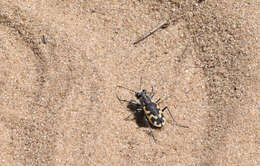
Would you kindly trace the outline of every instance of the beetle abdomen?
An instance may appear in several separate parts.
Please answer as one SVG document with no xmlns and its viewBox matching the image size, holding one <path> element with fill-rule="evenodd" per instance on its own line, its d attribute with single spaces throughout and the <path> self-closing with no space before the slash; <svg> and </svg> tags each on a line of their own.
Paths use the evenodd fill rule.
<svg viewBox="0 0 260 166">
<path fill-rule="evenodd" d="M 148 105 L 143 107 L 146 116 L 149 121 L 154 127 L 158 127 L 159 128 L 163 127 L 165 123 L 165 119 L 161 111 L 157 108 L 155 103 L 149 103 Z"/>
</svg>

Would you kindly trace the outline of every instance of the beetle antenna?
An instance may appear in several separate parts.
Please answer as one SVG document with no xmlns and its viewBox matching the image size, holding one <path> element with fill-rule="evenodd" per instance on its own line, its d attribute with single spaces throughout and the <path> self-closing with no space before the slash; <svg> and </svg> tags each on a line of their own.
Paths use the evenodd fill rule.
<svg viewBox="0 0 260 166">
<path fill-rule="evenodd" d="M 122 88 L 130 91 L 135 93 L 139 93 L 137 91 L 130 89 L 129 88 L 118 85 L 117 87 L 120 88 Z"/>
</svg>

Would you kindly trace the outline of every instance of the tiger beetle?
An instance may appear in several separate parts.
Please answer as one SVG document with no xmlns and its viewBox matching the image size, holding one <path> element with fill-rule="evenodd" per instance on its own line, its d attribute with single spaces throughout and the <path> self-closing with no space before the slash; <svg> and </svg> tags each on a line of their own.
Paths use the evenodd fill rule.
<svg viewBox="0 0 260 166">
<path fill-rule="evenodd" d="M 165 110 L 169 110 L 168 111 L 171 117 L 176 124 L 177 126 L 187 128 L 189 127 L 177 124 L 172 115 L 171 112 L 167 106 L 166 106 L 162 109 L 161 110 L 158 106 L 158 104 L 164 101 L 159 98 L 157 101 L 153 102 L 152 99 L 154 97 L 153 86 L 151 89 L 151 96 L 147 95 L 147 90 L 143 89 L 143 91 L 141 87 L 142 77 L 140 80 L 140 91 L 137 91 L 118 85 L 117 88 L 122 88 L 135 93 L 135 98 L 140 102 L 138 103 L 135 101 L 130 101 L 122 99 L 121 100 L 117 94 L 117 99 L 121 102 L 126 102 L 130 104 L 134 104 L 136 106 L 136 110 L 139 110 L 137 109 L 144 111 L 144 120 L 148 127 L 149 126 L 151 129 L 152 127 L 157 128 L 162 128 L 164 125 L 166 121 L 164 116 L 163 114 Z M 156 140 L 151 130 L 151 134 L 154 140 L 156 141 Z M 168 97 L 165 99 L 164 100 L 168 99 Z"/>
</svg>

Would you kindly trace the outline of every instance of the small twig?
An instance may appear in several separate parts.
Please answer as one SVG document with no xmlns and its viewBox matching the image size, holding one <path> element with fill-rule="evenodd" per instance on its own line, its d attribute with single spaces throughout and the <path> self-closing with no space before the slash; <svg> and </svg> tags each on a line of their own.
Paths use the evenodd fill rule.
<svg viewBox="0 0 260 166">
<path fill-rule="evenodd" d="M 184 55 L 188 47 L 188 44 L 187 44 L 184 50 L 181 55 L 181 57 Z"/>
<path fill-rule="evenodd" d="M 167 21 L 164 22 L 154 29 L 148 33 L 146 34 L 142 37 L 133 43 L 135 46 L 137 44 L 151 35 L 160 29 L 163 29 L 168 27 L 169 26 L 169 22 Z"/>
<path fill-rule="evenodd" d="M 47 42 L 45 35 L 42 35 L 41 41 L 42 39 L 43 44 L 46 44 Z"/>
</svg>

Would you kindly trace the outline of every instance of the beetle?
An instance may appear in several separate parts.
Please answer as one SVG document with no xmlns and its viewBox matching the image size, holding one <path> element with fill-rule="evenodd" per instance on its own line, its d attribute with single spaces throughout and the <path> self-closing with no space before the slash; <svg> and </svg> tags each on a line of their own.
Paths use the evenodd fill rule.
<svg viewBox="0 0 260 166">
<path fill-rule="evenodd" d="M 154 97 L 153 86 L 152 88 L 150 97 L 147 93 L 147 90 L 145 89 L 140 90 L 141 91 L 136 91 L 123 86 L 117 85 L 117 88 L 122 88 L 130 91 L 135 93 L 135 96 L 139 103 L 122 99 L 121 100 L 117 94 L 117 99 L 121 102 L 127 102 L 131 104 L 135 104 L 136 105 L 136 109 L 142 109 L 140 110 L 144 111 L 145 119 L 144 119 L 147 125 L 151 128 L 153 127 L 158 128 L 162 128 L 165 124 L 166 120 L 163 114 L 165 110 L 168 110 L 169 113 L 174 122 L 176 122 L 173 117 L 168 107 L 166 106 L 162 109 L 161 110 L 158 106 L 158 104 L 164 101 L 159 98 L 157 101 L 153 102 L 152 99 Z M 176 123 L 177 126 L 188 128 L 188 126 L 186 126 L 180 125 Z M 153 133 L 151 131 L 151 134 L 155 140 Z M 141 89 L 141 80 L 140 82 L 140 89 Z"/>
</svg>

